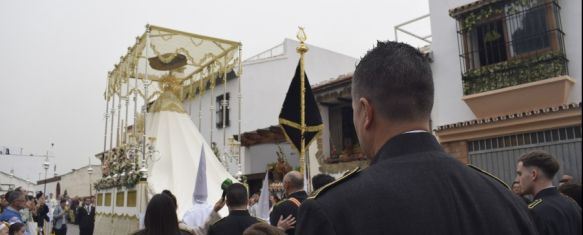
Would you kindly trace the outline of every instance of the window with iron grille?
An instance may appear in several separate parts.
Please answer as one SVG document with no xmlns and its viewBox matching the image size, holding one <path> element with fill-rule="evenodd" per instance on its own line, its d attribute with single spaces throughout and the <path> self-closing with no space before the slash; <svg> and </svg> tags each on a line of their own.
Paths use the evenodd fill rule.
<svg viewBox="0 0 583 235">
<path fill-rule="evenodd" d="M 465 95 L 488 91 L 568 74 L 563 35 L 560 18 L 560 7 L 557 0 L 508 0 L 506 1 L 490 1 L 475 9 L 457 14 L 452 12 L 452 17 L 457 19 L 458 44 L 460 55 L 460 62 Z"/>
<path fill-rule="evenodd" d="M 218 108 L 216 112 L 217 119 L 216 122 L 216 127 L 220 129 L 223 128 L 223 122 L 225 122 L 225 127 L 231 126 L 230 125 L 230 119 L 229 110 L 230 112 L 229 103 L 229 93 L 226 93 L 226 96 L 222 95 L 217 96 L 216 100 L 216 104 Z M 225 102 L 223 106 L 223 101 Z M 226 99 L 223 98 L 226 97 Z"/>
<path fill-rule="evenodd" d="M 523 146 L 531 146 L 564 141 L 577 140 L 581 140 L 581 125 L 573 126 L 527 133 L 499 137 L 470 141 L 468 143 L 468 151 L 473 152 L 493 150 Z"/>
</svg>

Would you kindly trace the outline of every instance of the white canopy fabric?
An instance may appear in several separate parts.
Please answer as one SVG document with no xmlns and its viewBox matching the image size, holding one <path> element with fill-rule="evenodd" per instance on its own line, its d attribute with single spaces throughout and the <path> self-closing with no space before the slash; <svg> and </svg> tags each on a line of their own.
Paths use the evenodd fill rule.
<svg viewBox="0 0 583 235">
<path fill-rule="evenodd" d="M 177 213 L 180 219 L 185 212 L 193 206 L 192 196 L 198 171 L 201 154 L 201 148 L 204 148 L 206 165 L 206 178 L 208 189 L 208 200 L 211 205 L 217 202 L 222 195 L 221 184 L 225 179 L 230 179 L 234 182 L 237 182 L 228 172 L 214 154 L 210 146 L 204 139 L 188 115 L 182 112 L 168 111 L 163 109 L 148 114 L 146 135 L 155 137 L 155 147 L 158 152 L 152 159 L 148 159 L 148 178 L 149 198 L 155 194 L 160 193 L 165 189 L 169 190 L 177 197 L 178 209 Z M 165 91 L 155 103 L 166 103 L 160 107 L 173 107 L 167 103 L 179 103 L 178 99 L 169 91 Z M 220 213 L 226 214 L 226 207 Z"/>
</svg>

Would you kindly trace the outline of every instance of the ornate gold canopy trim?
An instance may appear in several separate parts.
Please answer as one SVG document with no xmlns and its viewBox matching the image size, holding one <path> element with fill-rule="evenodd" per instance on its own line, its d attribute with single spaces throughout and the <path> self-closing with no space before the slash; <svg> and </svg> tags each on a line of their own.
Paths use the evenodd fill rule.
<svg viewBox="0 0 583 235">
<path fill-rule="evenodd" d="M 147 25 L 146 30 L 141 36 L 137 37 L 134 45 L 130 47 L 125 55 L 120 57 L 120 62 L 114 65 L 113 70 L 108 73 L 108 83 L 104 97 L 107 101 L 113 96 L 124 98 L 134 94 L 138 94 L 149 101 L 156 98 L 160 92 L 153 86 L 146 97 L 143 85 L 152 82 L 159 82 L 169 70 L 173 70 L 173 74 L 180 80 L 184 91 L 178 98 L 183 99 L 202 92 L 202 87 L 207 84 L 213 84 L 217 76 L 233 70 L 240 64 L 240 53 L 241 43 L 233 41 L 176 30 L 153 25 Z M 153 58 L 159 63 L 148 63 L 148 59 Z"/>
</svg>

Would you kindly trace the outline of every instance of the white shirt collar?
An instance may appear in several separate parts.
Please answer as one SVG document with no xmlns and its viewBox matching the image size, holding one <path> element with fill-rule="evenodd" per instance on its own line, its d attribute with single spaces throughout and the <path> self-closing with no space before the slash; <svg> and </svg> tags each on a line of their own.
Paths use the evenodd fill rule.
<svg viewBox="0 0 583 235">
<path fill-rule="evenodd" d="M 428 133 L 428 131 L 424 130 L 411 130 L 413 131 L 408 131 L 400 134 L 418 133 Z"/>
</svg>

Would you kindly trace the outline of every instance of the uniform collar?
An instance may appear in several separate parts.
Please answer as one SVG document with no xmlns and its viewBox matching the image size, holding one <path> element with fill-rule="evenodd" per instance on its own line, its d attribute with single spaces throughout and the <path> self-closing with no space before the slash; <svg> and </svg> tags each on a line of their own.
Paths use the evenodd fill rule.
<svg viewBox="0 0 583 235">
<path fill-rule="evenodd" d="M 414 131 L 412 132 L 407 132 L 396 136 L 387 141 L 374 157 L 371 161 L 370 165 L 373 165 L 380 161 L 390 158 L 408 154 L 432 151 L 443 151 L 441 146 L 433 135 L 428 132 L 422 131 Z"/>
<path fill-rule="evenodd" d="M 249 214 L 248 210 L 234 210 L 229 212 L 229 215 L 240 216 L 250 216 L 250 212 Z"/>
<path fill-rule="evenodd" d="M 301 190 L 290 194 L 290 195 L 287 196 L 287 198 L 293 197 L 296 198 L 305 198 L 307 197 L 307 193 L 303 190 Z"/>
<path fill-rule="evenodd" d="M 544 189 L 538 192 L 534 198 L 533 200 L 539 199 L 540 198 L 554 195 L 558 195 L 559 193 L 556 187 L 550 187 L 545 189 Z"/>
</svg>

